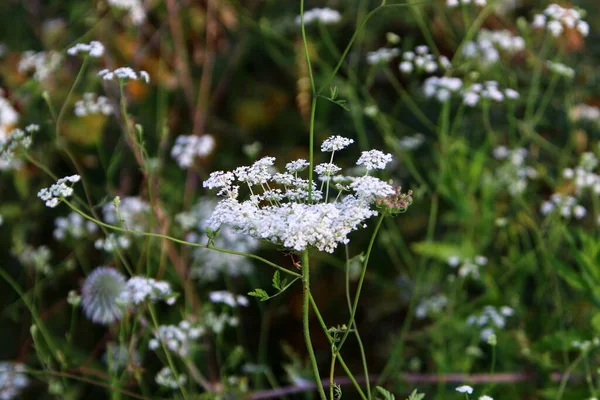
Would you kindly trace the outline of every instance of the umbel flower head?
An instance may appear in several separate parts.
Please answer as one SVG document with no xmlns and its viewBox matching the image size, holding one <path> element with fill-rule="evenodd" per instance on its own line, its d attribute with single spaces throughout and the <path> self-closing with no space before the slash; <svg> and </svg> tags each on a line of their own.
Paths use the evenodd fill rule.
<svg viewBox="0 0 600 400">
<path fill-rule="evenodd" d="M 386 198 L 397 193 L 390 184 L 370 175 L 372 171 L 385 168 L 393 157 L 378 150 L 364 151 L 356 164 L 364 167 L 366 174 L 357 177 L 338 174 L 342 170 L 333 163 L 333 154 L 351 144 L 352 140 L 337 135 L 326 140 L 321 147 L 322 151 L 332 153 L 328 163 L 313 166 L 321 181 L 320 185 L 303 178 L 298 174 L 307 164 L 304 159 L 286 164 L 287 173 L 279 173 L 274 169 L 275 157 L 266 157 L 257 161 L 253 165 L 239 167 L 232 172 L 216 171 L 204 183 L 204 187 L 220 189 L 218 195 L 226 197 L 219 202 L 207 223 L 208 230 L 217 231 L 224 225 L 257 239 L 265 240 L 299 252 L 311 247 L 332 253 L 340 243 L 349 243 L 348 235 L 353 231 L 366 226 L 365 220 L 379 214 L 374 204 L 378 198 Z M 394 206 L 406 208 L 410 201 L 407 197 L 397 197 Z M 247 187 L 250 195 L 247 200 L 239 200 L 240 186 Z"/>
<path fill-rule="evenodd" d="M 108 267 L 97 267 L 86 279 L 82 288 L 82 306 L 87 317 L 95 323 L 107 325 L 119 320 L 122 316 L 123 312 L 122 308 L 118 305 L 117 300 L 118 296 L 125 290 L 125 277 L 115 269 Z"/>
</svg>

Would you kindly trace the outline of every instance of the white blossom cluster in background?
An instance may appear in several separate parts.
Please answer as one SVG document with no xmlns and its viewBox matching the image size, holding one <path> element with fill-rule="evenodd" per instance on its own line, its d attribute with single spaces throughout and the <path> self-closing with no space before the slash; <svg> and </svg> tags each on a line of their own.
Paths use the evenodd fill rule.
<svg viewBox="0 0 600 400">
<path fill-rule="evenodd" d="M 460 78 L 454 77 L 448 77 L 444 76 L 440 77 L 436 76 L 432 76 L 425 80 L 423 86 L 423 92 L 426 98 L 435 98 L 440 102 L 444 102 L 448 100 L 452 97 L 452 94 L 460 93 L 463 87 L 463 82 Z"/>
<path fill-rule="evenodd" d="M 585 121 L 596 122 L 600 121 L 600 107 L 593 106 L 583 103 L 576 105 L 572 107 L 569 113 L 571 117 L 574 121 Z"/>
<path fill-rule="evenodd" d="M 26 150 L 32 145 L 32 139 L 31 135 L 39 130 L 39 126 L 35 124 L 30 124 L 24 129 L 17 128 L 10 131 L 4 136 L 0 136 L 0 170 L 11 169 L 20 166 L 19 162 L 15 159 L 15 155 L 18 150 Z"/>
<path fill-rule="evenodd" d="M 223 275 L 232 277 L 250 274 L 253 270 L 253 266 L 248 258 L 203 248 L 193 247 L 192 252 L 192 260 L 190 268 L 190 276 L 199 280 L 209 282 L 214 281 Z M 205 198 L 193 206 L 189 212 L 178 214 L 175 219 L 185 231 L 190 231 L 186 236 L 187 241 L 198 243 L 208 243 L 208 237 L 205 232 L 207 227 L 207 221 L 217 205 L 217 200 Z M 239 232 L 228 226 L 222 226 L 213 242 L 213 246 L 243 253 L 254 253 L 260 242 L 254 238 Z"/>
<path fill-rule="evenodd" d="M 105 203 L 102 207 L 103 217 L 106 223 L 119 226 L 123 225 L 128 229 L 136 231 L 146 231 L 148 227 L 148 216 L 151 210 L 150 204 L 146 201 L 137 196 L 127 196 L 117 201 L 118 213 L 115 207 L 115 202 Z"/>
<path fill-rule="evenodd" d="M 560 193 L 555 193 L 550 196 L 550 199 L 542 203 L 540 211 L 542 215 L 548 215 L 557 210 L 561 216 L 565 218 L 569 218 L 573 217 L 576 219 L 583 219 L 587 214 L 586 208 L 578 203 L 578 199 L 573 196 Z"/>
<path fill-rule="evenodd" d="M 592 338 L 594 339 L 588 340 L 575 340 L 571 342 L 571 347 L 575 349 L 579 350 L 582 352 L 587 352 L 593 348 L 594 347 L 600 347 L 600 338 L 596 337 Z"/>
<path fill-rule="evenodd" d="M 490 31 L 492 30 L 483 29 L 479 32 L 476 41 L 469 41 L 465 43 L 462 49 L 462 54 L 465 58 L 475 60 L 485 66 L 493 64 L 499 61 L 501 56 L 501 52 L 512 55 L 525 49 L 525 42 L 522 37 L 513 35 L 510 31 L 504 30 Z"/>
<path fill-rule="evenodd" d="M 487 265 L 488 261 L 487 257 L 480 255 L 476 255 L 473 259 L 469 258 L 461 259 L 460 257 L 456 256 L 449 257 L 447 261 L 449 266 L 453 268 L 458 268 L 458 276 L 463 277 L 471 277 L 475 279 L 480 279 L 480 267 Z"/>
<path fill-rule="evenodd" d="M 529 180 L 537 179 L 538 173 L 534 168 L 525 164 L 528 153 L 526 149 L 522 148 L 509 149 L 504 146 L 498 146 L 493 151 L 494 158 L 504 162 L 501 166 L 495 169 L 495 184 L 505 187 L 509 194 L 516 196 L 524 192 L 527 187 Z"/>
<path fill-rule="evenodd" d="M 209 329 L 216 334 L 220 334 L 228 327 L 237 327 L 239 324 L 239 320 L 236 316 L 231 316 L 225 312 L 218 314 L 213 311 L 208 311 L 204 316 L 204 326 Z"/>
<path fill-rule="evenodd" d="M 367 53 L 367 63 L 371 65 L 384 64 L 389 62 L 400 54 L 400 50 L 396 48 L 380 48 L 380 49 L 373 51 Z"/>
<path fill-rule="evenodd" d="M 5 96 L 4 90 L 0 89 L 0 142 L 8 137 L 9 133 L 12 129 L 18 122 L 19 118 L 19 114 L 9 101 Z"/>
<path fill-rule="evenodd" d="M 486 81 L 482 83 L 474 83 L 464 89 L 462 93 L 463 99 L 463 103 L 467 106 L 474 107 L 483 101 L 484 102 L 487 100 L 498 102 L 502 102 L 506 99 L 515 100 L 520 97 L 519 93 L 513 89 L 509 88 L 503 90 L 499 88 L 499 85 L 497 81 Z"/>
<path fill-rule="evenodd" d="M 105 238 L 101 238 L 97 239 L 94 243 L 94 247 L 99 250 L 102 250 L 109 253 L 117 252 L 119 250 L 124 250 L 129 249 L 132 243 L 131 239 L 126 235 L 118 235 L 114 233 L 108 233 Z"/>
<path fill-rule="evenodd" d="M 79 43 L 72 47 L 67 50 L 67 53 L 72 56 L 77 55 L 81 53 L 85 55 L 89 55 L 89 57 L 98 58 L 103 56 L 105 48 L 103 44 L 97 41 L 91 41 L 89 44 Z"/>
<path fill-rule="evenodd" d="M 142 0 L 108 0 L 108 4 L 112 7 L 127 11 L 130 19 L 134 25 L 139 25 L 144 22 L 146 18 L 146 14 L 142 4 Z"/>
<path fill-rule="evenodd" d="M 419 319 L 423 319 L 429 316 L 433 316 L 441 313 L 444 308 L 448 305 L 448 299 L 443 295 L 438 295 L 425 299 L 423 299 L 417 306 L 415 310 L 415 316 Z"/>
<path fill-rule="evenodd" d="M 236 295 L 230 292 L 226 291 L 214 291 L 209 293 L 209 300 L 214 304 L 225 304 L 230 307 L 235 308 L 239 306 L 248 307 L 249 303 L 248 299 L 244 296 L 240 295 Z"/>
<path fill-rule="evenodd" d="M 176 378 L 175 375 L 169 367 L 163 367 L 157 374 L 155 378 L 156 383 L 161 386 L 166 388 L 173 389 L 177 389 L 181 386 L 185 385 L 187 382 L 187 375 L 179 373 L 178 377 L 179 379 Z"/>
<path fill-rule="evenodd" d="M 79 117 L 85 117 L 85 116 L 101 114 L 107 116 L 108 116 L 114 113 L 114 109 L 108 98 L 104 96 L 99 96 L 94 93 L 88 93 L 83 93 L 83 98 L 75 103 L 74 110 L 74 114 Z"/>
<path fill-rule="evenodd" d="M 482 341 L 488 342 L 491 338 L 496 336 L 496 329 L 503 329 L 506 325 L 506 321 L 507 317 L 513 316 L 514 312 L 512 308 L 507 306 L 503 306 L 498 309 L 493 306 L 485 306 L 481 313 L 469 316 L 466 322 L 467 326 L 475 326 L 480 329 L 480 337 Z"/>
<path fill-rule="evenodd" d="M 158 281 L 152 278 L 148 278 L 139 276 L 133 276 L 127 282 L 124 290 L 119 296 L 117 300 L 119 304 L 124 306 L 133 305 L 138 305 L 147 302 L 154 302 L 163 301 L 169 305 L 173 305 L 176 300 L 176 295 L 172 290 L 168 281 Z"/>
<path fill-rule="evenodd" d="M 548 70 L 556 74 L 565 78 L 570 79 L 574 78 L 575 74 L 575 72 L 573 68 L 567 66 L 564 64 L 556 62 L 553 62 L 548 60 L 546 63 Z"/>
<path fill-rule="evenodd" d="M 446 0 L 446 5 L 451 8 L 458 7 L 456 6 L 462 5 L 466 5 L 473 4 L 480 7 L 484 7 L 487 3 L 487 1 L 485 0 Z"/>
<path fill-rule="evenodd" d="M 27 244 L 19 248 L 14 247 L 13 253 L 22 265 L 26 267 L 31 268 L 44 275 L 51 275 L 53 271 L 50 264 L 52 253 L 48 247 L 44 245 L 38 247 L 34 247 L 28 244 Z"/>
<path fill-rule="evenodd" d="M 417 133 L 411 136 L 406 136 L 397 139 L 396 143 L 398 147 L 402 150 L 414 150 L 418 148 L 423 144 L 425 140 L 425 136 L 421 133 Z"/>
<path fill-rule="evenodd" d="M 217 171 L 212 173 L 203 186 L 212 189 L 219 189 L 219 195 L 226 197 L 218 203 L 208 222 L 208 228 L 215 232 L 223 225 L 230 226 L 239 231 L 255 238 L 269 241 L 300 252 L 309 247 L 315 247 L 322 251 L 333 252 L 339 243 L 349 243 L 348 234 L 366 225 L 363 221 L 379 213 L 373 207 L 377 199 L 394 195 L 396 192 L 391 185 L 368 174 L 372 169 L 383 169 L 391 160 L 391 155 L 375 150 L 363 152 L 357 163 L 367 169 L 366 175 L 355 177 L 337 175 L 333 177 L 329 176 L 324 191 L 325 181 L 321 185 L 321 189 L 317 188 L 316 181 L 309 189 L 309 181 L 298 176 L 297 164 L 305 168 L 301 160 L 288 164 L 286 173 L 273 172 L 275 158 L 271 157 L 262 158 L 250 166 L 239 167 L 232 172 Z M 330 149 L 334 153 L 347 145 L 347 139 L 340 137 L 333 137 L 324 142 L 323 149 Z M 240 185 L 247 186 L 251 194 L 248 200 L 238 201 Z M 330 191 L 338 193 L 330 196 Z M 332 154 L 329 165 L 333 162 Z"/>
<path fill-rule="evenodd" d="M 62 198 L 70 197 L 74 193 L 72 186 L 75 183 L 80 181 L 80 175 L 73 175 L 58 179 L 56 183 L 52 185 L 48 188 L 44 188 L 39 191 L 37 195 L 41 200 L 45 201 L 45 206 L 52 208 L 56 207 L 60 202 Z"/>
<path fill-rule="evenodd" d="M 589 24 L 582 19 L 582 15 L 577 9 L 571 8 L 564 8 L 557 4 L 551 4 L 544 10 L 542 14 L 535 14 L 531 25 L 535 28 L 543 28 L 550 32 L 555 37 L 559 36 L 569 29 L 576 29 L 583 37 L 588 36 L 589 32 Z"/>
<path fill-rule="evenodd" d="M 140 354 L 136 349 L 131 348 L 127 345 L 123 345 L 113 342 L 109 342 L 106 347 L 106 351 L 103 357 L 103 361 L 107 364 L 109 370 L 114 372 L 122 370 L 129 366 L 139 367 L 142 360 Z"/>
<path fill-rule="evenodd" d="M 451 64 L 448 58 L 444 56 L 440 56 L 438 61 L 436 58 L 430 51 L 429 47 L 425 45 L 420 45 L 415 48 L 414 51 L 407 51 L 402 54 L 402 60 L 398 67 L 402 73 L 409 74 L 416 71 L 417 72 L 433 73 L 441 69 L 447 69 L 451 68 Z"/>
<path fill-rule="evenodd" d="M 205 134 L 200 136 L 194 135 L 182 135 L 178 136 L 171 151 L 171 155 L 176 161 L 181 168 L 188 168 L 192 166 L 195 158 L 203 158 L 212 153 L 215 147 L 215 140 L 211 135 Z"/>
<path fill-rule="evenodd" d="M 5 400 L 20 398 L 21 392 L 29 385 L 30 381 L 25 372 L 26 366 L 23 364 L 16 362 L 2 361 L 0 364 L 0 399 Z"/>
<path fill-rule="evenodd" d="M 314 8 L 304 12 L 304 24 L 310 24 L 316 21 L 316 22 L 324 24 L 335 24 L 341 22 L 341 14 L 336 10 L 328 8 Z M 296 24 L 299 25 L 301 24 L 301 17 L 300 15 L 296 17 Z"/>
<path fill-rule="evenodd" d="M 163 343 L 168 350 L 181 356 L 185 357 L 189 355 L 191 345 L 205 333 L 205 328 L 201 326 L 197 322 L 185 319 L 181 321 L 178 325 L 162 325 L 158 327 L 158 331 L 153 332 L 153 337 L 148 343 L 148 347 L 152 350 L 157 350 L 161 348 Z"/>
<path fill-rule="evenodd" d="M 596 195 L 600 194 L 600 176 L 593 171 L 598 165 L 598 160 L 593 152 L 586 152 L 581 155 L 580 161 L 578 166 L 574 168 L 565 168 L 562 173 L 563 177 L 564 178 L 571 181 L 575 188 L 575 193 L 578 195 L 587 190 L 591 190 Z"/>
<path fill-rule="evenodd" d="M 58 53 L 53 51 L 43 52 L 25 51 L 22 55 L 17 67 L 19 72 L 26 73 L 33 72 L 33 78 L 40 82 L 45 80 L 55 72 L 62 60 L 62 56 Z"/>
<path fill-rule="evenodd" d="M 62 241 L 68 238 L 75 239 L 80 239 L 92 235 L 98 231 L 98 227 L 94 222 L 86 220 L 79 214 L 72 211 L 67 217 L 59 217 L 54 220 L 55 227 L 53 233 L 54 238 L 60 241 Z"/>
<path fill-rule="evenodd" d="M 142 71 L 136 72 L 132 68 L 128 67 L 121 67 L 112 71 L 108 69 L 104 69 L 98 72 L 98 76 L 105 80 L 117 80 L 121 81 L 134 80 L 142 80 L 149 84 L 150 80 L 150 76 L 146 71 Z"/>
</svg>

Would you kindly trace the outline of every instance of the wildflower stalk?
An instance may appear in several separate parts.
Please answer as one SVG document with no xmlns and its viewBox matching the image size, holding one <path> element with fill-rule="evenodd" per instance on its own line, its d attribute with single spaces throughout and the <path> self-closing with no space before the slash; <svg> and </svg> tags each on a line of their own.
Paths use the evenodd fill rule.
<svg viewBox="0 0 600 400">
<path fill-rule="evenodd" d="M 337 352 L 339 353 L 350 332 L 350 329 L 354 322 L 355 317 L 362 288 L 366 274 L 366 271 L 368 264 L 371 252 L 378 232 L 381 226 L 384 217 L 384 213 L 381 213 L 379 217 L 374 231 L 372 235 L 366 252 L 365 257 L 363 264 L 362 269 L 352 307 L 349 322 L 346 324 L 347 328 L 339 343 L 337 347 Z"/>
<path fill-rule="evenodd" d="M 358 392 L 362 400 L 368 400 L 364 393 L 362 389 L 349 369 L 346 364 L 341 354 L 339 352 L 337 355 L 337 359 L 355 388 Z M 312 307 L 315 314 L 330 344 L 333 344 L 333 340 L 329 334 L 328 329 L 313 298 L 312 294 L 309 294 Z"/>
<path fill-rule="evenodd" d="M 68 105 L 75 89 L 83 76 L 83 74 L 89 62 L 90 57 L 85 55 L 81 66 L 74 82 L 70 89 L 64 102 L 60 110 L 56 119 L 55 128 L 55 132 L 56 140 L 59 141 L 60 126 Z"/>
<path fill-rule="evenodd" d="M 287 274 L 297 277 L 301 277 L 301 275 L 295 272 L 282 267 L 259 256 L 253 254 L 234 251 L 203 244 L 190 242 L 167 235 L 157 233 L 136 231 L 105 223 L 85 213 L 77 208 L 67 200 L 63 198 L 62 200 L 74 211 L 83 217 L 101 226 L 112 230 L 129 233 L 137 235 L 166 239 L 176 243 L 190 246 L 203 248 L 213 250 L 224 253 L 252 258 L 262 262 Z"/>
<path fill-rule="evenodd" d="M 317 361 L 312 344 L 310 333 L 309 318 L 309 303 L 311 295 L 310 292 L 310 276 L 309 253 L 308 249 L 302 252 L 302 271 L 303 293 L 303 306 L 302 310 L 303 314 L 303 330 L 305 342 L 315 378 L 315 381 L 321 400 L 327 400 L 323 385 L 320 378 Z"/>
<path fill-rule="evenodd" d="M 531 120 L 532 114 L 534 111 L 535 100 L 537 96 L 539 89 L 542 69 L 544 64 L 541 60 L 545 60 L 546 55 L 549 49 L 551 41 L 550 39 L 550 35 L 546 32 L 543 42 L 542 47 L 536 61 L 535 67 L 534 68 L 531 82 L 532 82 L 528 95 L 526 106 L 525 115 L 525 121 Z"/>
</svg>

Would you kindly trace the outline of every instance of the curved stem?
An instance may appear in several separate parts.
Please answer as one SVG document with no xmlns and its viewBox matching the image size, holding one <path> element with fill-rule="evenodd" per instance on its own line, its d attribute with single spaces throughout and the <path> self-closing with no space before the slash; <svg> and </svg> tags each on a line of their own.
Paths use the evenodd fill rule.
<svg viewBox="0 0 600 400">
<path fill-rule="evenodd" d="M 354 322 L 355 317 L 362 288 L 366 274 L 366 271 L 372 248 L 374 244 L 375 239 L 380 228 L 385 214 L 380 214 L 379 218 L 376 225 L 375 229 L 371 237 L 369 245 L 367 249 L 363 266 L 357 288 L 356 293 L 351 311 L 351 315 L 345 332 L 337 347 L 337 352 L 339 353 L 350 332 L 350 329 Z"/>
<path fill-rule="evenodd" d="M 252 258 L 262 262 L 280 271 L 297 277 L 301 277 L 301 275 L 295 272 L 291 271 L 265 259 L 256 255 L 215 247 L 211 245 L 202 245 L 204 244 L 190 242 L 167 235 L 157 233 L 137 231 L 112 225 L 103 222 L 86 214 L 77 208 L 67 200 L 63 198 L 62 201 L 68 205 L 71 209 L 83 217 L 103 227 L 114 230 L 143 236 L 160 238 L 169 240 L 173 242 L 185 245 L 213 250 L 224 253 Z"/>
<path fill-rule="evenodd" d="M 310 59 L 310 55 L 308 49 L 308 45 L 306 35 L 305 25 L 304 12 L 304 0 L 301 0 L 300 5 L 301 29 L 304 53 L 308 69 L 310 79 L 311 87 L 312 94 L 314 95 L 315 91 L 315 85 L 311 62 Z"/>
<path fill-rule="evenodd" d="M 311 295 L 310 292 L 310 277 L 309 254 L 308 249 L 302 252 L 302 270 L 303 292 L 303 305 L 302 309 L 303 319 L 303 330 L 305 342 L 311 363 L 317 387 L 321 400 L 327 400 L 323 385 L 320 378 L 317 362 L 310 335 L 309 316 L 309 303 Z"/>
</svg>

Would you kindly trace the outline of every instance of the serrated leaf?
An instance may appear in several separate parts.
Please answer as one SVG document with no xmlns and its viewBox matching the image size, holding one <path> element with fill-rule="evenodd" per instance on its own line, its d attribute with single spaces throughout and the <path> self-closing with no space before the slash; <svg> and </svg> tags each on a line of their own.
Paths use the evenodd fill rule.
<svg viewBox="0 0 600 400">
<path fill-rule="evenodd" d="M 383 398 L 377 400 L 395 400 L 395 396 L 390 392 L 383 388 L 377 385 L 376 389 L 383 397 Z"/>
<path fill-rule="evenodd" d="M 331 100 L 336 100 L 336 99 L 338 95 L 338 90 L 337 86 L 332 86 L 334 87 L 330 87 L 330 96 Z"/>
<path fill-rule="evenodd" d="M 280 273 L 279 271 L 275 271 L 275 272 L 272 279 L 272 285 L 275 289 L 280 290 L 281 290 L 282 286 L 281 282 Z"/>
<path fill-rule="evenodd" d="M 269 297 L 268 293 L 264 290 L 259 288 L 256 288 L 256 289 L 248 293 L 249 296 L 256 297 L 260 299 L 262 301 L 266 301 Z"/>
<path fill-rule="evenodd" d="M 425 396 L 425 394 L 419 393 L 418 392 L 416 388 L 409 396 L 407 400 L 422 400 Z"/>
</svg>

